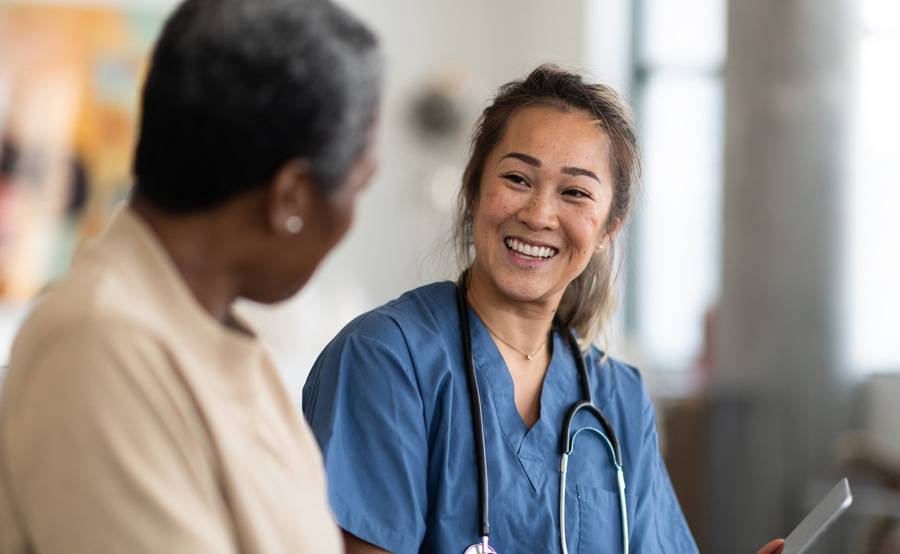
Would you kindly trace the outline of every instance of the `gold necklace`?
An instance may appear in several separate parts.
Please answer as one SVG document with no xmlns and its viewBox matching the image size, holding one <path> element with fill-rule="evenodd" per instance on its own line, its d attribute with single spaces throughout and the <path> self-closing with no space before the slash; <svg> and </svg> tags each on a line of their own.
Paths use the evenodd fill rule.
<svg viewBox="0 0 900 554">
<path fill-rule="evenodd" d="M 548 341 L 549 335 L 534 352 L 530 354 L 526 352 L 521 350 L 515 346 L 511 344 L 501 337 L 494 332 L 483 320 L 485 327 L 491 335 L 499 340 L 504 344 L 525 357 L 529 362 L 544 348 Z"/>
</svg>

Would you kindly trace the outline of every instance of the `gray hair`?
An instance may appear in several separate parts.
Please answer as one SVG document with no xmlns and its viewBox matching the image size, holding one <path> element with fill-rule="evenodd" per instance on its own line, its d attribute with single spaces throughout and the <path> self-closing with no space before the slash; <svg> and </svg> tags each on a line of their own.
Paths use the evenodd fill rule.
<svg viewBox="0 0 900 554">
<path fill-rule="evenodd" d="M 346 11 L 328 0 L 185 0 L 168 19 L 155 48 L 143 95 L 141 129 L 135 159 L 136 192 L 160 206 L 177 212 L 207 208 L 252 187 L 264 185 L 284 163 L 293 158 L 309 159 L 317 187 L 327 194 L 340 184 L 367 143 L 379 98 L 383 65 L 376 38 L 370 30 Z"/>
</svg>

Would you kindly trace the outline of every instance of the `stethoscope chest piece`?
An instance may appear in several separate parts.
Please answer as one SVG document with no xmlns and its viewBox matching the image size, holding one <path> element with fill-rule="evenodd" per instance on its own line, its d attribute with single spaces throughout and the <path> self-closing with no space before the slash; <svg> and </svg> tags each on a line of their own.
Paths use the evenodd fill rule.
<svg viewBox="0 0 900 554">
<path fill-rule="evenodd" d="M 497 554 L 497 552 L 485 541 L 469 546 L 464 552 L 463 554 Z"/>
</svg>

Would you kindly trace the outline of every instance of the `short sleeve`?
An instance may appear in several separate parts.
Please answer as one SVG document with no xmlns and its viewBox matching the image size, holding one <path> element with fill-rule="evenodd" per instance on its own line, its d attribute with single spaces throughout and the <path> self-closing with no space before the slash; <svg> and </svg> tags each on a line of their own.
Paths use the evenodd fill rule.
<svg viewBox="0 0 900 554">
<path fill-rule="evenodd" d="M 427 471 L 428 447 L 422 398 L 415 375 L 413 359 L 401 334 L 393 322 L 384 319 L 377 337 L 358 331 L 344 332 L 327 347 L 314 366 L 303 392 L 303 411 L 322 449 L 326 469 L 331 506 L 340 528 L 385 550 L 398 554 L 417 552 L 424 536 L 427 506 Z"/>
<path fill-rule="evenodd" d="M 641 455 L 637 469 L 639 473 L 635 495 L 636 508 L 632 530 L 631 551 L 637 554 L 696 554 L 698 550 L 687 524 L 671 483 L 669 476 L 660 452 L 655 412 L 652 402 L 642 386 L 642 434 Z"/>
<path fill-rule="evenodd" d="M 177 552 L 182 553 L 235 552 L 230 525 L 214 492 L 212 471 L 187 421 L 191 416 L 163 375 L 173 370 L 162 349 L 150 340 L 120 329 L 79 329 L 51 341 L 16 370 L 16 382 L 7 381 L 0 431 L 0 455 L 6 494 L 33 550 L 44 553 L 74 553 L 119 552 L 140 553 Z"/>
</svg>

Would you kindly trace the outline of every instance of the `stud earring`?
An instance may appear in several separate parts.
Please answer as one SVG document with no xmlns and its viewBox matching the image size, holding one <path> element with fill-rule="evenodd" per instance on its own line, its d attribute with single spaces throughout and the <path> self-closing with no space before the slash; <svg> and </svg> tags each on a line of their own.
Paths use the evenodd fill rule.
<svg viewBox="0 0 900 554">
<path fill-rule="evenodd" d="M 297 215 L 292 215 L 287 217 L 284 223 L 285 228 L 289 234 L 298 234 L 302 230 L 303 226 L 303 221 L 301 217 Z"/>
</svg>

